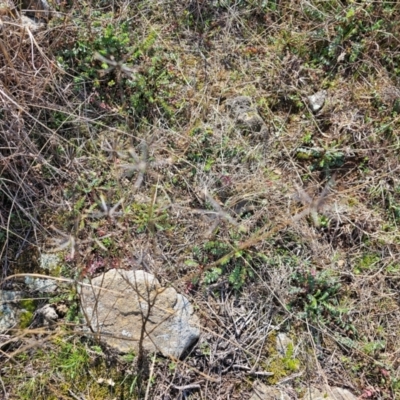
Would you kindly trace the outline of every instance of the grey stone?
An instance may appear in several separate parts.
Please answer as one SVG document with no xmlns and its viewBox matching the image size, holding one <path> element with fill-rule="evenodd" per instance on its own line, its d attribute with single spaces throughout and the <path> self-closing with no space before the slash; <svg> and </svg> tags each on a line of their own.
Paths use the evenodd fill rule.
<svg viewBox="0 0 400 400">
<path fill-rule="evenodd" d="M 194 313 L 193 308 L 186 297 L 179 294 L 172 288 L 163 288 L 154 276 L 144 271 L 127 271 L 114 269 L 93 279 L 90 287 L 84 287 L 80 290 L 82 309 L 88 323 L 91 327 L 107 344 L 121 352 L 128 352 L 138 348 L 140 340 L 144 349 L 151 352 L 159 352 L 166 356 L 180 357 L 184 352 L 200 336 L 199 319 Z"/>
<path fill-rule="evenodd" d="M 58 317 L 59 318 L 57 313 L 55 309 L 52 305 L 48 304 L 46 304 L 46 305 L 37 310 L 36 312 L 38 316 L 42 317 L 45 324 L 52 324 L 57 321 Z"/>
<path fill-rule="evenodd" d="M 268 386 L 259 381 L 255 381 L 253 385 L 253 393 L 249 400 L 290 400 L 290 398 L 284 391 L 284 390 L 275 386 Z"/>
<path fill-rule="evenodd" d="M 28 290 L 33 291 L 37 291 L 43 293 L 53 293 L 57 290 L 58 286 L 55 280 L 51 279 L 42 278 L 38 278 L 29 276 L 26 276 L 24 280 L 25 285 L 27 286 Z"/>
<path fill-rule="evenodd" d="M 2 303 L 0 306 L 0 333 L 6 332 L 9 329 L 13 328 L 17 323 L 17 313 L 15 309 L 9 305 L 6 305 Z"/>
<path fill-rule="evenodd" d="M 0 290 L 0 333 L 6 332 L 9 328 L 10 329 L 14 327 L 18 324 L 20 314 L 23 310 L 20 309 L 18 305 L 18 300 L 24 298 L 24 293 L 17 291 Z"/>
<path fill-rule="evenodd" d="M 315 113 L 321 110 L 324 105 L 327 94 L 327 90 L 322 90 L 308 97 L 309 104 L 311 108 L 311 110 Z"/>
<path fill-rule="evenodd" d="M 59 266 L 61 261 L 59 256 L 58 254 L 50 253 L 42 253 L 40 257 L 40 269 L 45 270 L 52 271 L 56 270 Z"/>
</svg>

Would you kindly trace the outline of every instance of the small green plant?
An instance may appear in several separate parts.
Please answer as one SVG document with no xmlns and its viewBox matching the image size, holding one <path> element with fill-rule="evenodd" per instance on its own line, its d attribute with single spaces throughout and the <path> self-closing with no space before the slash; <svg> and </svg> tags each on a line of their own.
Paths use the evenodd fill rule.
<svg viewBox="0 0 400 400">
<path fill-rule="evenodd" d="M 243 266 L 236 265 L 234 269 L 230 274 L 228 278 L 229 284 L 230 282 L 234 289 L 238 290 L 242 288 L 245 283 L 247 278 L 253 276 L 252 270 Z"/>
<path fill-rule="evenodd" d="M 202 342 L 200 346 L 200 350 L 202 354 L 202 355 L 207 356 L 211 355 L 211 347 L 209 343 L 207 342 Z"/>
<path fill-rule="evenodd" d="M 72 379 L 80 375 L 88 366 L 89 360 L 89 356 L 85 348 L 80 344 L 70 343 L 63 340 L 56 340 L 55 343 L 58 348 L 57 354 L 53 360 L 53 368 L 58 369 Z"/>
<path fill-rule="evenodd" d="M 326 171 L 329 171 L 335 168 L 341 167 L 344 163 L 345 159 L 344 153 L 342 151 L 334 150 L 328 150 L 323 153 L 323 154 L 317 164 L 318 168 L 322 169 Z M 312 169 L 316 169 L 315 165 Z"/>
<path fill-rule="evenodd" d="M 176 370 L 177 364 L 175 362 L 171 362 L 168 364 L 168 368 L 170 372 L 174 372 Z"/>
<path fill-rule="evenodd" d="M 58 63 L 66 69 L 74 71 L 75 90 L 78 94 L 87 83 L 92 90 L 93 102 L 98 104 L 103 109 L 111 110 L 114 106 L 116 99 L 121 104 L 118 108 L 138 121 L 144 119 L 157 116 L 168 119 L 173 116 L 174 110 L 171 99 L 169 63 L 169 54 L 163 50 L 159 33 L 153 29 L 149 31 L 146 37 L 139 36 L 132 25 L 131 19 L 128 15 L 125 20 L 115 22 L 115 17 L 111 12 L 91 12 L 87 18 L 82 18 L 82 13 L 76 16 L 76 23 L 80 25 L 78 38 L 69 48 L 65 48 L 59 51 Z"/>
<path fill-rule="evenodd" d="M 341 305 L 339 301 L 340 295 L 341 284 L 336 277 L 329 270 L 321 271 L 312 271 L 299 271 L 292 274 L 291 281 L 291 288 L 290 292 L 293 298 L 287 307 L 292 311 L 297 310 L 299 318 L 325 325 L 333 324 L 337 325 L 349 333 L 354 334 L 356 329 L 346 317 L 349 310 Z"/>
<path fill-rule="evenodd" d="M 329 174 L 329 171 L 340 167 L 344 164 L 345 160 L 345 156 L 343 152 L 334 148 L 334 147 L 325 149 L 300 147 L 297 150 L 296 156 L 298 160 L 310 161 L 312 162 L 309 168 L 312 171 L 318 170 L 322 170 Z"/>
<path fill-rule="evenodd" d="M 67 381 L 72 382 L 79 378 L 84 380 L 89 363 L 89 357 L 84 347 L 79 343 L 72 343 L 58 337 L 52 343 L 51 351 L 45 352 L 41 350 L 37 350 L 34 354 L 30 354 L 29 358 L 31 362 L 43 364 L 46 367 L 38 368 L 34 378 L 28 380 L 24 379 L 18 389 L 18 398 L 27 399 L 32 395 L 39 399 L 47 398 L 51 399 L 55 398 L 54 393 L 49 389 L 49 385 L 57 374 L 64 377 Z M 65 381 L 58 387 L 62 391 L 66 385 Z M 25 356 L 25 353 L 22 353 L 17 357 L 22 360 Z"/>
<path fill-rule="evenodd" d="M 213 257 L 218 258 L 225 254 L 228 249 L 229 249 L 229 245 L 225 243 L 217 241 L 209 241 L 204 244 L 204 250 L 210 254 L 208 255 Z"/>
<path fill-rule="evenodd" d="M 378 254 L 368 253 L 362 256 L 359 260 L 354 269 L 354 273 L 358 274 L 376 269 L 376 267 L 380 260 L 380 256 Z"/>
<path fill-rule="evenodd" d="M 203 165 L 203 171 L 209 172 L 211 168 L 215 161 L 216 157 L 212 143 L 212 138 L 213 132 L 210 128 L 199 127 L 195 126 L 188 134 L 194 139 L 190 145 L 187 155 L 188 160 L 194 163 Z M 193 168 L 192 173 L 194 176 L 197 172 L 197 168 Z"/>
<path fill-rule="evenodd" d="M 205 272 L 204 277 L 204 283 L 207 284 L 211 284 L 217 281 L 220 276 L 221 276 L 223 272 L 222 268 L 216 267 L 213 268 Z"/>
<path fill-rule="evenodd" d="M 91 345 L 91 350 L 95 352 L 100 355 L 104 354 L 102 348 L 98 345 L 93 345 L 92 347 Z"/>
<path fill-rule="evenodd" d="M 194 246 L 193 251 L 194 260 L 191 260 L 192 265 L 194 262 L 198 265 L 204 265 L 209 263 L 219 258 L 228 252 L 230 248 L 228 244 L 218 241 L 209 241 L 200 247 L 201 246 Z M 224 271 L 222 267 L 214 267 L 204 273 L 204 283 L 208 285 L 213 283 L 217 281 Z"/>
<path fill-rule="evenodd" d="M 132 363 L 134 360 L 136 356 L 134 352 L 130 352 L 122 356 L 122 358 L 123 362 L 128 363 Z"/>
<path fill-rule="evenodd" d="M 34 313 L 36 309 L 36 301 L 31 299 L 24 299 L 20 300 L 19 305 L 22 309 L 22 311 L 19 317 L 19 327 L 22 329 L 29 327 L 32 321 Z"/>
<path fill-rule="evenodd" d="M 19 318 L 19 322 L 18 324 L 19 328 L 23 329 L 29 327 L 30 323 L 31 324 L 33 316 L 33 313 L 25 310 L 22 310 L 20 315 Z"/>
<path fill-rule="evenodd" d="M 390 274 L 399 274 L 400 272 L 400 264 L 398 263 L 392 263 L 387 266 L 386 271 Z"/>
<path fill-rule="evenodd" d="M 229 244 L 215 240 L 213 241 L 209 241 L 201 246 L 194 246 L 192 251 L 194 256 L 195 261 L 202 265 L 207 264 L 219 258 L 228 253 L 231 248 Z"/>
<path fill-rule="evenodd" d="M 270 361 L 265 365 L 265 369 L 269 372 L 272 372 L 273 374 L 268 380 L 269 384 L 274 385 L 283 378 L 299 370 L 300 364 L 300 360 L 295 357 L 293 343 L 288 344 L 284 354 L 279 353 L 276 347 L 276 333 L 274 332 L 268 336 L 267 343 L 268 352 Z"/>
<path fill-rule="evenodd" d="M 305 145 L 311 144 L 312 140 L 312 136 L 313 136 L 311 132 L 310 133 L 309 131 L 305 133 L 302 140 Z"/>
<path fill-rule="evenodd" d="M 108 237 L 101 240 L 101 241 L 103 245 L 106 249 L 109 249 L 113 244 L 112 238 Z"/>
<path fill-rule="evenodd" d="M 162 208 L 152 202 L 149 204 L 137 203 L 133 203 L 127 208 L 128 215 L 132 215 L 132 222 L 135 224 L 137 233 L 142 233 L 146 231 L 152 235 L 157 231 L 164 231 L 169 229 L 172 227 L 169 223 L 169 216 L 167 210 Z"/>
<path fill-rule="evenodd" d="M 378 352 L 386 348 L 386 342 L 382 340 L 375 340 L 377 341 L 373 341 L 365 343 L 362 348 L 365 353 L 369 355 L 374 355 Z"/>
</svg>

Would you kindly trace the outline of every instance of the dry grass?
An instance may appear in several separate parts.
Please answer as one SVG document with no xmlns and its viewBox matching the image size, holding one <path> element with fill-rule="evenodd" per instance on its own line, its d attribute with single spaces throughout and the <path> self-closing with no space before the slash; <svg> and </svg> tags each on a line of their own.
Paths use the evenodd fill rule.
<svg viewBox="0 0 400 400">
<path fill-rule="evenodd" d="M 309 385 L 326 383 L 346 387 L 362 398 L 395 399 L 400 388 L 398 355 L 400 314 L 397 290 L 400 271 L 399 254 L 400 183 L 398 176 L 398 27 L 393 23 L 400 12 L 397 3 L 360 1 L 348 5 L 338 1 L 276 2 L 213 1 L 153 2 L 143 0 L 134 4 L 121 2 L 66 7 L 41 30 L 33 32 L 23 28 L 18 20 L 3 15 L 0 43 L 1 251 L 3 278 L 23 272 L 32 250 L 65 252 L 62 269 L 69 272 L 67 278 L 89 277 L 110 268 L 143 268 L 190 297 L 197 306 L 204 334 L 185 361 L 157 360 L 153 366 L 154 379 L 137 398 L 244 398 L 256 377 L 272 384 L 284 381 L 299 397 Z M 239 128 L 225 106 L 230 98 L 249 95 L 269 131 L 264 137 Z M 18 359 L 20 375 L 24 369 L 24 334 L 12 331 L 13 344 L 1 344 L 5 365 Z M 278 332 L 286 332 L 294 341 L 293 353 L 283 362 L 273 345 Z M 323 110 L 313 115 L 306 97 L 324 88 L 328 94 Z M 8 367 L 1 372 L 4 395 L 22 396 L 23 384 L 11 387 Z M 71 398 L 71 387 L 58 394 L 41 386 L 41 398 Z M 117 375 L 130 369 L 104 356 Z M 5 280 L 3 288 L 17 287 L 16 281 Z M 57 352 L 55 342 L 49 339 L 50 348 Z"/>
</svg>

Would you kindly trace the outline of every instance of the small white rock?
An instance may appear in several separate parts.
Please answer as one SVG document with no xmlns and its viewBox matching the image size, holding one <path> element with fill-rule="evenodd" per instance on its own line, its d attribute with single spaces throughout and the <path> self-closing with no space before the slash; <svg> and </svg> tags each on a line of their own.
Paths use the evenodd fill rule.
<svg viewBox="0 0 400 400">
<path fill-rule="evenodd" d="M 40 259 L 40 268 L 44 270 L 48 270 L 51 271 L 55 269 L 59 266 L 60 262 L 60 258 L 59 255 L 51 253 L 42 253 Z"/>
<path fill-rule="evenodd" d="M 308 97 L 309 104 L 313 112 L 315 113 L 321 110 L 325 102 L 327 92 L 326 90 L 323 90 L 319 91 L 313 95 L 309 96 Z"/>
<path fill-rule="evenodd" d="M 56 310 L 50 305 L 48 304 L 37 310 L 37 314 L 42 316 L 45 321 L 49 323 L 53 323 L 58 319 L 58 315 L 56 312 Z"/>
<path fill-rule="evenodd" d="M 285 355 L 288 349 L 289 345 L 292 345 L 293 347 L 293 343 L 286 333 L 278 333 L 277 337 L 276 338 L 276 347 L 278 352 L 283 356 Z"/>
</svg>

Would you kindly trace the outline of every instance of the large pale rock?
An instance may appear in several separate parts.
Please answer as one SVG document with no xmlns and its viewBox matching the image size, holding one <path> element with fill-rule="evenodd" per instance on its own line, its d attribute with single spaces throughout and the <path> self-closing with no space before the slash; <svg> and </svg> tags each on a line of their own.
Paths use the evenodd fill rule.
<svg viewBox="0 0 400 400">
<path fill-rule="evenodd" d="M 268 386 L 263 383 L 259 381 L 255 381 L 253 385 L 253 393 L 249 400 L 290 400 L 290 397 L 285 393 L 283 389 L 275 386 Z"/>
<path fill-rule="evenodd" d="M 188 347 L 198 338 L 200 333 L 198 317 L 194 314 L 193 309 L 187 298 L 179 294 L 172 288 L 163 288 L 154 276 L 143 271 L 127 271 L 114 269 L 93 279 L 90 287 L 82 287 L 81 292 L 82 311 L 93 331 L 99 333 L 100 339 L 121 352 L 127 352 L 138 348 L 140 340 L 145 350 L 161 352 L 165 356 L 171 356 L 179 358 Z"/>
<path fill-rule="evenodd" d="M 303 400 L 357 400 L 356 396 L 346 389 L 344 389 L 337 387 L 330 387 L 328 386 L 322 389 L 312 388 L 303 398 Z M 292 397 L 287 394 L 284 386 L 268 386 L 263 383 L 259 381 L 255 381 L 253 385 L 253 392 L 250 400 L 290 400 Z"/>
<path fill-rule="evenodd" d="M 328 387 L 328 386 L 323 389 L 319 389 L 313 388 L 304 398 L 304 400 L 357 400 L 357 397 L 348 390 L 337 387 Z"/>
</svg>

